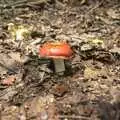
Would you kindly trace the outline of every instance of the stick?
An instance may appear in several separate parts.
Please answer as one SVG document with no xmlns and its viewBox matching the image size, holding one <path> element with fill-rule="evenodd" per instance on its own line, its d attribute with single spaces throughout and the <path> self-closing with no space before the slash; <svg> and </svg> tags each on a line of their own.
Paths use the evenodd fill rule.
<svg viewBox="0 0 120 120">
<path fill-rule="evenodd" d="M 62 118 L 75 119 L 81 119 L 90 120 L 90 118 L 88 117 L 82 116 L 78 115 L 80 116 L 72 115 L 60 115 L 57 117 Z"/>
</svg>

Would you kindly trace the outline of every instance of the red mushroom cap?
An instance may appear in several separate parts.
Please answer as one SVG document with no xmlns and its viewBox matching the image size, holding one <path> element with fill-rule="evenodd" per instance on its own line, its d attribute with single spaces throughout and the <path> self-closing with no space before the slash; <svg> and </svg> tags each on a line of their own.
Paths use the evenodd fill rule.
<svg viewBox="0 0 120 120">
<path fill-rule="evenodd" d="M 39 52 L 40 56 L 43 57 L 54 58 L 58 58 L 67 59 L 71 57 L 73 52 L 70 46 L 70 45 L 65 42 L 49 42 L 44 44 L 42 45 L 44 46 L 40 47 Z"/>
</svg>

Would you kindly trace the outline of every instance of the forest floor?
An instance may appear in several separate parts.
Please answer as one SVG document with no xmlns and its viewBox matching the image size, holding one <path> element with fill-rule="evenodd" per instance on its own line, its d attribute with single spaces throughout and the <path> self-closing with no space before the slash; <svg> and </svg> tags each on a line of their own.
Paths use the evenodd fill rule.
<svg viewBox="0 0 120 120">
<path fill-rule="evenodd" d="M 120 4 L 119 0 L 82 0 L 78 2 L 78 0 L 67 2 L 70 0 L 63 0 L 54 2 L 54 0 L 45 1 L 38 3 L 41 0 L 31 1 L 28 3 L 23 3 L 9 4 L 0 7 L 0 120 L 120 120 Z M 63 76 L 57 75 L 54 71 L 51 59 L 42 59 L 38 54 L 38 48 L 44 43 L 50 41 L 66 41 L 70 44 L 74 54 L 72 58 L 68 60 L 65 60 L 66 70 Z M 21 40 L 16 40 L 17 35 L 18 26 L 24 26 L 31 32 L 27 35 L 27 39 L 25 36 L 20 37 Z M 16 26 L 11 30 L 10 25 Z"/>
</svg>

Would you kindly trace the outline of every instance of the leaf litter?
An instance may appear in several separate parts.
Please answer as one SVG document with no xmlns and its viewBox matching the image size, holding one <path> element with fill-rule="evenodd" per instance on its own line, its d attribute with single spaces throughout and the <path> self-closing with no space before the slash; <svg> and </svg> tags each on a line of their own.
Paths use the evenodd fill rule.
<svg viewBox="0 0 120 120">
<path fill-rule="evenodd" d="M 119 43 L 120 39 L 119 34 L 119 22 L 120 16 L 119 3 L 117 0 L 113 1 L 98 1 L 88 0 L 90 1 L 82 0 L 81 1 L 75 0 L 35 0 L 37 1 L 28 0 L 17 2 L 12 0 L 5 3 L 3 1 L 0 6 L 1 11 L 0 12 L 0 66 L 0 103 L 4 109 L 0 111 L 0 116 L 2 120 L 14 120 L 19 119 L 24 120 L 28 119 L 35 120 L 57 120 L 68 119 L 72 120 L 76 119 L 87 120 L 119 120 L 120 116 L 119 112 L 120 112 L 119 102 L 120 95 L 119 91 L 120 87 L 120 70 Z M 43 43 L 51 41 L 58 41 L 56 40 L 69 42 L 74 52 L 74 56 L 69 62 L 65 60 L 66 67 L 66 71 L 63 76 L 59 76 L 54 73 L 54 67 L 52 61 L 48 59 L 41 59 L 38 55 L 38 49 Z M 7 29 L 9 22 L 18 26 L 12 31 Z M 22 34 L 24 30 L 23 29 L 26 29 L 27 37 Z M 14 39 L 18 38 L 22 41 L 20 43 Z M 22 29 L 22 32 L 18 32 L 18 28 Z M 28 29 L 32 27 L 32 30 Z M 18 33 L 20 33 L 19 37 L 18 37 Z"/>
</svg>

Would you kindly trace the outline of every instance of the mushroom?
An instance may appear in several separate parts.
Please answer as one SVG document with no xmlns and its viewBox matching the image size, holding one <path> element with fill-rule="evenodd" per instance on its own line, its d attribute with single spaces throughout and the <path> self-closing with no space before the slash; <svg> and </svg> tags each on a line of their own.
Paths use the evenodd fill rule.
<svg viewBox="0 0 120 120">
<path fill-rule="evenodd" d="M 65 70 L 65 67 L 64 60 L 67 59 L 71 58 L 72 56 L 73 51 L 72 50 L 69 44 L 65 42 L 60 42 L 56 41 L 58 42 L 49 42 L 45 43 L 41 46 L 39 50 L 39 54 L 41 57 L 48 58 L 52 58 L 53 60 L 55 71 L 57 73 L 60 75 L 64 75 L 63 74 Z"/>
</svg>

